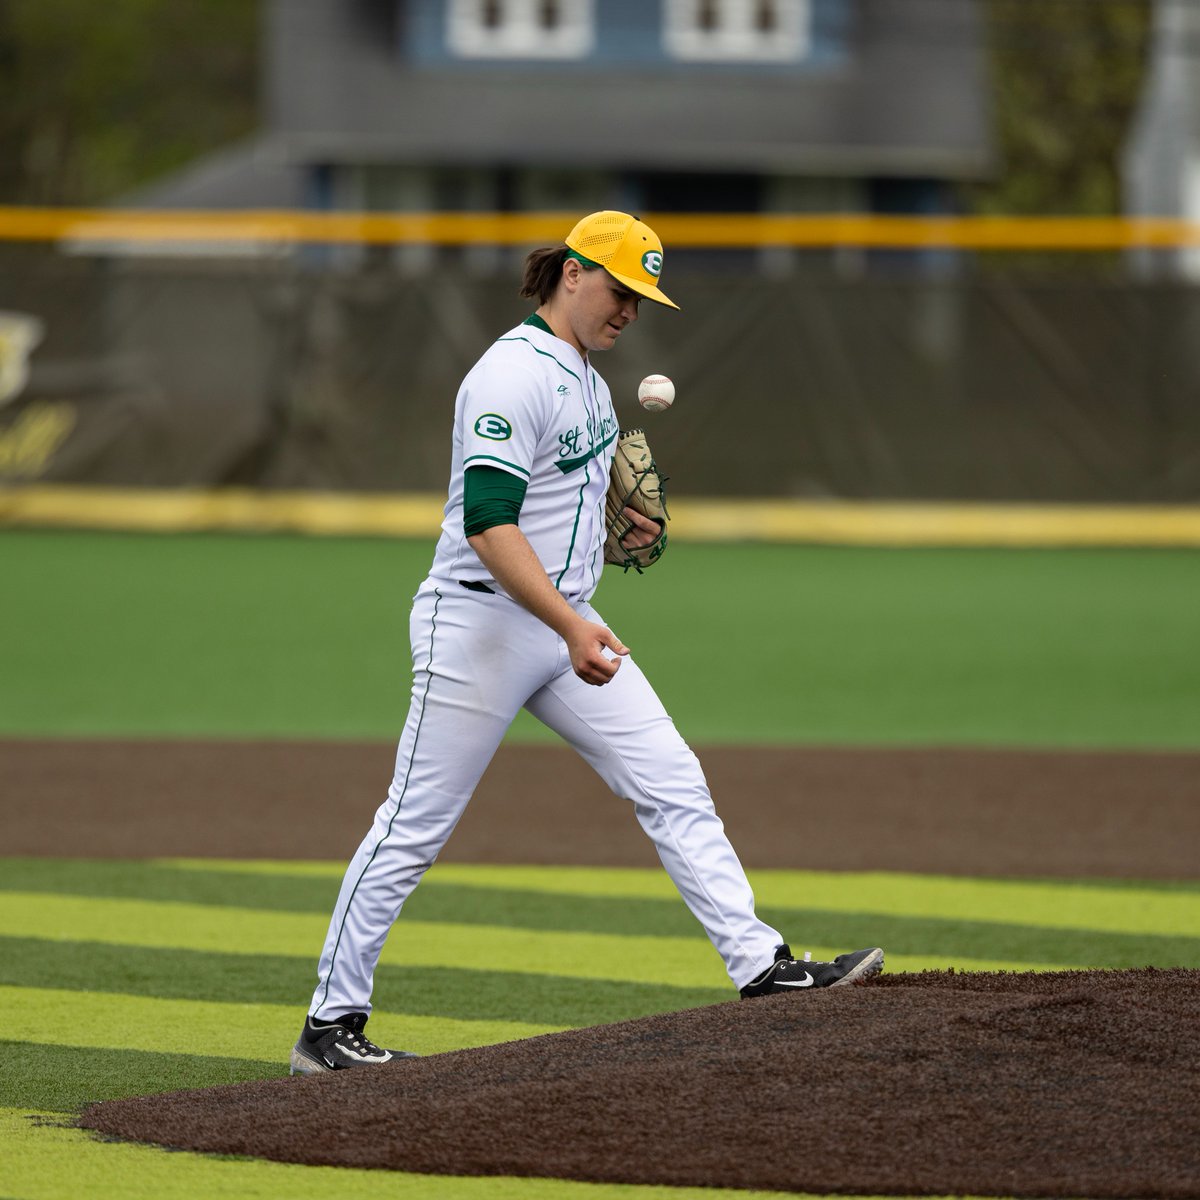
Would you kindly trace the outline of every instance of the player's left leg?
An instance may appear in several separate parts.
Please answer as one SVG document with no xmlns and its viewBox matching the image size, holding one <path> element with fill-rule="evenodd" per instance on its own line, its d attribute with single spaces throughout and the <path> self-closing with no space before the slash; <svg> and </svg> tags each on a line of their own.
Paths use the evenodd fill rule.
<svg viewBox="0 0 1200 1200">
<path fill-rule="evenodd" d="M 588 685 L 567 671 L 535 693 L 525 705 L 531 713 L 561 735 L 595 769 L 616 795 L 631 800 L 640 824 L 653 841 L 663 865 L 722 958 L 732 981 L 740 988 L 756 978 L 772 961 L 784 937 L 755 915 L 752 889 L 715 809 L 700 764 L 675 727 L 657 695 L 632 658 L 624 658 L 614 679 L 600 687 Z"/>
</svg>

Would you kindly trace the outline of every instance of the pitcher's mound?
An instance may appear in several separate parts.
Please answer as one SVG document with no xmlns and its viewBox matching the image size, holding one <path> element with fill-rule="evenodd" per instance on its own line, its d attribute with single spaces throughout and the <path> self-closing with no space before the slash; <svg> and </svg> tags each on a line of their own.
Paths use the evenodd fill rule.
<svg viewBox="0 0 1200 1200">
<path fill-rule="evenodd" d="M 86 1110 L 80 1123 L 109 1135 L 181 1148 L 304 1163 L 393 1169 L 436 1174 L 541 1176 L 608 1182 L 882 1194 L 963 1194 L 1044 1197 L 1200 1197 L 1200 1037 L 1200 970 L 1147 970 L 1098 972 L 886 975 L 858 986 L 726 1004 L 307 1079 L 285 1079 L 102 1103 Z"/>
</svg>

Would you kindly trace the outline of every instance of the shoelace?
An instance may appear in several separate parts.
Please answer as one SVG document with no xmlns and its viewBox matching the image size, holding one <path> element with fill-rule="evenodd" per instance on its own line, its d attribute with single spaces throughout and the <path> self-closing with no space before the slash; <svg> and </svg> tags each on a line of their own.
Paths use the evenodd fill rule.
<svg viewBox="0 0 1200 1200">
<path fill-rule="evenodd" d="M 812 956 L 810 951 L 805 951 L 802 959 L 790 958 L 781 959 L 777 961 L 776 968 L 783 966 L 791 962 L 802 962 L 806 964 L 812 962 Z"/>
<path fill-rule="evenodd" d="M 384 1054 L 381 1049 L 362 1034 L 356 1033 L 351 1030 L 346 1030 L 346 1037 L 352 1047 L 356 1052 L 368 1056 Z"/>
</svg>

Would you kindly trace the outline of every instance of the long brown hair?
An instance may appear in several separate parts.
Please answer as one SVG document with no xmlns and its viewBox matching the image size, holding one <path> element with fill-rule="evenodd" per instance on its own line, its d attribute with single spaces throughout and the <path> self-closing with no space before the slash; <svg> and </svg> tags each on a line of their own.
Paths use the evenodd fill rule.
<svg viewBox="0 0 1200 1200">
<path fill-rule="evenodd" d="M 522 298 L 536 298 L 541 305 L 548 302 L 556 290 L 562 275 L 562 268 L 571 251 L 566 245 L 555 247 L 545 247 L 531 251 L 525 261 L 523 278 L 519 294 Z M 583 270 L 595 270 L 597 265 L 581 262 Z"/>
</svg>

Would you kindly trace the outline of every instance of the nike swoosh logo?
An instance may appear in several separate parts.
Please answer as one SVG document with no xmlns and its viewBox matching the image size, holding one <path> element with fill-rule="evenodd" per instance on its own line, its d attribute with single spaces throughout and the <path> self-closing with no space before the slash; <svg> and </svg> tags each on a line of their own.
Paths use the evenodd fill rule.
<svg viewBox="0 0 1200 1200">
<path fill-rule="evenodd" d="M 790 987 L 805 988 L 813 986 L 815 982 L 814 978 L 810 974 L 806 972 L 804 978 L 800 980 L 792 981 L 777 980 L 774 986 L 781 987 Z"/>
</svg>

